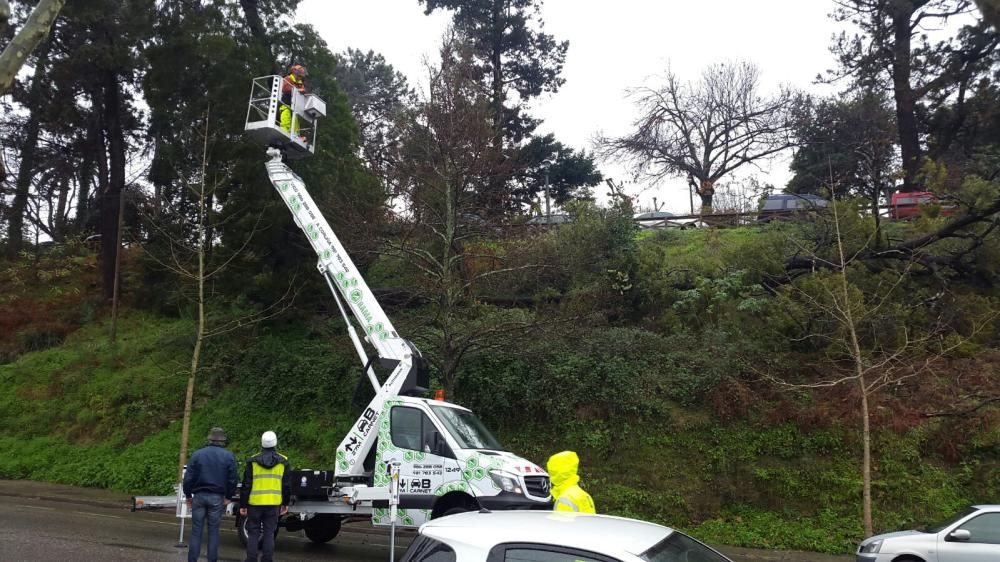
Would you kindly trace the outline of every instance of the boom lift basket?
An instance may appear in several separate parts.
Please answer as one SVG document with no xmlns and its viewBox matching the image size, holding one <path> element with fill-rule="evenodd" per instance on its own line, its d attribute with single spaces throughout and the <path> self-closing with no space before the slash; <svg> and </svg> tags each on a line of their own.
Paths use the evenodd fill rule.
<svg viewBox="0 0 1000 562">
<path fill-rule="evenodd" d="M 245 126 L 245 131 L 260 144 L 281 148 L 287 158 L 294 159 L 304 158 L 313 155 L 316 139 L 317 119 L 326 115 L 326 106 L 324 101 L 314 94 L 303 94 L 293 88 L 291 92 L 291 127 L 286 131 L 280 124 L 281 109 L 287 104 L 282 103 L 282 86 L 284 78 L 278 75 L 257 77 L 253 80 Z"/>
</svg>

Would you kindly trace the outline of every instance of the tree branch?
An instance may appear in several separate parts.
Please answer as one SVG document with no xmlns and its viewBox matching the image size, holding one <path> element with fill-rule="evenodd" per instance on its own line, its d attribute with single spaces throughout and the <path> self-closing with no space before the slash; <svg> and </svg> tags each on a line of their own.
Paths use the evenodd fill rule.
<svg viewBox="0 0 1000 562">
<path fill-rule="evenodd" d="M 64 4 L 66 0 L 40 0 L 20 31 L 0 54 L 0 95 L 4 94 L 10 89 L 17 74 L 33 50 L 46 36 Z M 0 0 L 4 3 L 0 8 L 0 22 L 6 24 L 9 17 L 9 6 L 5 0 Z"/>
</svg>

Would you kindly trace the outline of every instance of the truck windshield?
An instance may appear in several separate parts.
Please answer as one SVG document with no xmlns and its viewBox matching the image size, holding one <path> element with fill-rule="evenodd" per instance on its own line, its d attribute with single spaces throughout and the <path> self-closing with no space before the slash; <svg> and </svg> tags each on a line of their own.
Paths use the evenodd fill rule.
<svg viewBox="0 0 1000 562">
<path fill-rule="evenodd" d="M 432 409 L 458 443 L 459 447 L 465 449 L 503 450 L 502 446 L 476 416 L 472 412 L 444 406 L 432 406 Z"/>
</svg>

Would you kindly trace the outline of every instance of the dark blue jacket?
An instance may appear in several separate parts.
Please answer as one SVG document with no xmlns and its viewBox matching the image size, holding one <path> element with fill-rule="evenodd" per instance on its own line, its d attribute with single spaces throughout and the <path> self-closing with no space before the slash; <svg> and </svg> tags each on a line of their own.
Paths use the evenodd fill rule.
<svg viewBox="0 0 1000 562">
<path fill-rule="evenodd" d="M 237 468 L 235 459 L 232 453 L 220 445 L 213 443 L 194 452 L 189 461 L 183 482 L 183 490 L 186 497 L 190 498 L 193 494 L 201 492 L 206 493 L 223 494 L 226 498 L 231 497 L 236 493 L 237 477 Z"/>
</svg>

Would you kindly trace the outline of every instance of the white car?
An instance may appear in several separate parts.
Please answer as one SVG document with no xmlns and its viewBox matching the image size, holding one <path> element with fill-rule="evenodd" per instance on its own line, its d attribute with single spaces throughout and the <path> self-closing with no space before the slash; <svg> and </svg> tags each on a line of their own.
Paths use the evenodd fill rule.
<svg viewBox="0 0 1000 562">
<path fill-rule="evenodd" d="M 611 516 L 547 511 L 516 511 L 490 512 L 480 511 L 453 515 L 433 520 L 423 525 L 401 562 L 732 562 L 730 559 L 691 537 L 667 527 L 642 521 Z"/>
<path fill-rule="evenodd" d="M 921 531 L 913 530 L 877 535 L 864 540 L 860 545 L 856 555 L 856 562 L 1000 562 L 1000 505 L 979 505 L 968 508 L 946 521 Z"/>
</svg>

